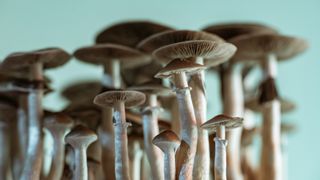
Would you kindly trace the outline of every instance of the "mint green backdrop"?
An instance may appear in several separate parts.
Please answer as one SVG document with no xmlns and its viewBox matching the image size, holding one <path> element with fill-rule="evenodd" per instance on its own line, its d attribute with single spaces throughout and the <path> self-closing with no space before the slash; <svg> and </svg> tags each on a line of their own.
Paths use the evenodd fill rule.
<svg viewBox="0 0 320 180">
<path fill-rule="evenodd" d="M 294 100 L 298 105 L 298 110 L 287 116 L 290 121 L 296 123 L 299 130 L 289 138 L 289 180 L 316 180 L 320 179 L 319 153 L 320 149 L 319 137 L 320 133 L 319 103 L 320 83 L 320 62 L 319 58 L 320 38 L 320 1 L 315 0 L 295 1 L 281 1 L 277 0 L 259 1 L 239 1 L 231 0 L 227 1 L 217 0 L 198 1 L 194 0 L 165 0 L 161 1 L 149 0 L 122 0 L 114 1 L 102 0 L 98 1 L 90 0 L 53 0 L 49 1 L 43 0 L 0 0 L 0 59 L 4 58 L 8 53 L 36 49 L 51 46 L 60 46 L 70 52 L 81 46 L 93 43 L 94 34 L 104 27 L 118 21 L 137 19 L 146 19 L 158 21 L 182 29 L 198 29 L 208 24 L 213 23 L 233 21 L 255 21 L 268 24 L 278 29 L 284 34 L 300 36 L 308 40 L 310 47 L 307 52 L 296 58 L 280 65 L 278 82 L 281 94 Z M 53 87 L 58 90 L 75 80 L 92 79 L 98 79 L 102 72 L 101 68 L 85 64 L 73 60 L 65 66 L 59 69 L 48 71 L 48 75 L 54 79 Z M 212 76 L 208 81 L 209 93 L 211 100 L 208 114 L 212 116 L 221 110 L 218 99 L 213 97 L 218 96 L 216 76 Z M 61 110 L 65 104 L 56 92 L 45 99 L 45 106 L 54 110 Z"/>
</svg>

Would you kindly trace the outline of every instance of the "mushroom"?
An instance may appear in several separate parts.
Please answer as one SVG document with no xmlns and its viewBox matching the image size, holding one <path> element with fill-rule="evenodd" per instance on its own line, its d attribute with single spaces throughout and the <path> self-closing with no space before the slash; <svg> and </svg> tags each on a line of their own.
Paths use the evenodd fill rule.
<svg viewBox="0 0 320 180">
<path fill-rule="evenodd" d="M 11 167 L 9 166 L 10 162 L 11 148 L 12 148 L 10 142 L 10 130 L 12 127 L 12 123 L 15 119 L 16 104 L 13 99 L 7 97 L 2 95 L 0 95 L 0 141 L 2 148 L 1 146 L 0 155 L 0 179 L 8 179 L 10 174 L 8 173 L 11 171 Z"/>
<path fill-rule="evenodd" d="M 97 140 L 97 135 L 91 130 L 81 125 L 79 125 L 75 127 L 66 135 L 65 140 L 65 142 L 71 145 L 74 151 L 75 160 L 75 164 L 74 179 L 79 180 L 88 180 L 87 156 L 86 152 L 89 145 L 93 143 L 93 142 Z"/>
<path fill-rule="evenodd" d="M 191 31 L 184 30 L 180 31 L 170 31 L 161 33 L 148 38 L 145 42 L 140 44 L 141 48 L 145 47 L 147 50 L 154 49 L 154 45 L 164 45 L 154 52 L 155 57 L 163 62 L 167 63 L 173 59 L 186 59 L 209 67 L 216 66 L 228 60 L 235 52 L 236 48 L 231 43 L 226 43 L 220 38 L 211 34 L 199 31 Z M 205 80 L 204 70 L 190 75 L 190 86 L 192 89 L 191 93 L 195 114 L 197 118 L 197 126 L 199 126 L 207 120 L 206 116 L 207 100 L 206 102 L 204 82 Z M 197 152 L 195 160 L 195 167 L 193 176 L 197 179 L 209 179 L 209 168 L 210 158 L 208 136 L 205 131 L 198 129 L 198 137 Z"/>
<path fill-rule="evenodd" d="M 201 128 L 211 131 L 216 132 L 216 136 L 214 140 L 215 142 L 215 176 L 214 174 L 215 180 L 227 180 L 227 153 L 226 148 L 228 141 L 225 139 L 226 131 L 227 130 L 235 128 L 242 126 L 242 123 L 243 119 L 238 117 L 232 117 L 225 115 L 221 114 L 214 117 L 203 124 L 202 123 Z"/>
<path fill-rule="evenodd" d="M 109 91 L 102 93 L 98 95 L 94 98 L 94 103 L 102 107 L 113 107 L 114 113 L 113 112 L 114 122 L 114 129 L 115 159 L 115 175 L 116 179 L 130 179 L 129 175 L 128 152 L 127 131 L 127 127 L 131 124 L 126 122 L 125 111 L 125 107 L 129 108 L 132 107 L 137 106 L 141 104 L 145 101 L 145 96 L 143 93 L 135 91 L 117 90 L 119 91 Z"/>
<path fill-rule="evenodd" d="M 164 174 L 165 180 L 174 180 L 175 178 L 175 153 L 180 144 L 180 140 L 179 138 L 173 131 L 169 130 L 164 130 L 166 131 L 163 131 L 159 134 L 153 138 L 152 143 L 162 150 L 164 154 Z"/>
<path fill-rule="evenodd" d="M 39 179 L 41 170 L 42 156 L 42 134 L 41 130 L 43 112 L 42 107 L 42 98 L 44 90 L 44 83 L 43 69 L 55 68 L 64 64 L 70 59 L 70 55 L 63 50 L 58 48 L 48 48 L 29 52 L 15 53 L 10 55 L 5 58 L 1 65 L 1 69 L 18 71 L 22 69 L 29 69 L 30 73 L 30 79 L 34 82 L 32 86 L 27 88 L 28 94 L 28 144 L 26 157 L 24 163 L 22 172 L 20 178 L 24 179 L 29 180 Z"/>
<path fill-rule="evenodd" d="M 280 103 L 278 99 L 275 82 L 274 82 L 277 77 L 277 61 L 286 60 L 291 58 L 303 52 L 307 47 L 307 43 L 303 40 L 298 38 L 274 34 L 254 34 L 252 35 L 244 35 L 237 38 L 234 38 L 230 41 L 238 47 L 238 52 L 236 53 L 234 58 L 240 60 L 260 62 L 264 73 L 264 79 L 262 83 L 260 102 L 263 106 L 263 119 L 262 136 L 263 140 L 262 147 L 260 176 L 262 180 L 267 178 L 270 179 L 282 179 L 282 174 L 281 166 L 282 162 L 280 142 Z"/>
<path fill-rule="evenodd" d="M 49 172 L 48 176 L 45 178 L 48 180 L 56 180 L 61 179 L 63 171 L 64 161 L 65 149 L 64 138 L 66 134 L 66 133 L 70 131 L 73 125 L 73 122 L 71 118 L 65 114 L 61 113 L 54 113 L 44 118 L 44 126 L 51 134 L 53 138 L 54 142 L 52 159 L 52 163 Z"/>
<path fill-rule="evenodd" d="M 170 95 L 170 89 L 167 88 L 159 84 L 148 82 L 129 88 L 131 89 L 143 92 L 146 94 L 146 101 L 143 107 L 142 112 L 142 120 L 144 139 L 144 146 L 150 165 L 152 173 L 152 177 L 159 180 L 163 179 L 163 160 L 162 153 L 152 144 L 152 140 L 159 132 L 158 120 L 158 116 L 160 109 L 158 105 L 157 96 L 166 96 Z"/>
<path fill-rule="evenodd" d="M 181 119 L 181 127 L 182 125 L 181 134 L 182 139 L 190 146 L 190 151 L 187 155 L 187 159 L 182 166 L 181 172 L 177 172 L 180 178 L 187 179 L 191 179 L 192 175 L 194 160 L 197 148 L 197 138 L 198 134 L 197 129 L 197 125 L 193 107 L 192 102 L 190 91 L 190 87 L 188 87 L 187 78 L 186 73 L 194 73 L 201 70 L 206 68 L 205 66 L 198 64 L 192 62 L 187 60 L 174 59 L 168 64 L 159 72 L 154 76 L 157 78 L 171 78 L 175 87 L 174 88 L 177 97 L 179 108 L 180 115 Z"/>
</svg>

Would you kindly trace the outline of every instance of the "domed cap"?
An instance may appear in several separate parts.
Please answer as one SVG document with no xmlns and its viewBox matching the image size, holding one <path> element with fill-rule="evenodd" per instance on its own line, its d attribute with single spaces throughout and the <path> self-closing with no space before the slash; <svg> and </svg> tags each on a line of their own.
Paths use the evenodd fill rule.
<svg viewBox="0 0 320 180">
<path fill-rule="evenodd" d="M 167 96 L 172 95 L 172 91 L 171 89 L 166 87 L 161 84 L 150 81 L 137 85 L 138 86 L 133 86 L 128 89 L 130 89 L 134 90 L 139 91 L 150 94 L 154 94 L 162 96 Z"/>
<path fill-rule="evenodd" d="M 76 105 L 68 107 L 65 111 L 66 115 L 67 114 L 74 119 L 75 122 L 78 123 L 85 125 L 91 129 L 95 131 L 100 124 L 101 120 L 101 108 L 98 107 L 92 103 L 92 99 L 89 103 L 85 104 Z"/>
<path fill-rule="evenodd" d="M 155 75 L 155 78 L 167 78 L 169 77 L 173 74 L 184 72 L 187 73 L 194 73 L 198 71 L 206 69 L 206 66 L 194 63 L 192 61 L 188 60 L 178 59 L 174 59 L 168 64 L 159 72 Z"/>
<path fill-rule="evenodd" d="M 77 101 L 78 99 L 92 99 L 101 91 L 102 87 L 100 82 L 92 80 L 93 81 L 83 81 L 77 82 L 66 87 L 61 91 L 62 96 L 71 101 Z M 78 100 L 80 101 L 82 100 Z"/>
<path fill-rule="evenodd" d="M 174 151 L 178 148 L 180 144 L 180 140 L 179 138 L 173 131 L 169 130 L 165 130 L 153 138 L 152 143 L 158 147 L 164 152 L 168 151 L 170 149 L 174 149 Z"/>
<path fill-rule="evenodd" d="M 116 103 L 120 101 L 124 102 L 125 106 L 128 108 L 140 105 L 144 103 L 146 97 L 145 96 L 143 93 L 137 91 L 127 90 L 121 90 L 117 91 L 109 91 L 102 93 L 98 95 L 94 98 L 94 103 L 98 105 L 103 107 L 106 106 L 113 107 Z"/>
<path fill-rule="evenodd" d="M 82 61 L 94 64 L 100 64 L 104 65 L 109 63 L 109 62 L 113 60 L 117 60 L 121 62 L 122 68 L 131 68 L 149 63 L 151 59 L 150 58 L 150 57 L 132 48 L 120 45 L 114 44 L 100 44 L 98 45 L 97 45 L 85 47 L 79 49 L 74 52 L 74 56 L 78 59 Z"/>
<path fill-rule="evenodd" d="M 59 48 L 45 48 L 47 49 L 43 49 L 27 52 L 20 52 L 11 54 L 4 59 L 1 65 L 1 68 L 6 69 L 23 69 L 28 67 L 38 62 L 43 64 L 43 68 L 47 69 L 56 67 L 61 66 L 67 62 L 71 57 L 68 53 L 63 50 Z"/>
<path fill-rule="evenodd" d="M 221 114 L 214 117 L 201 125 L 201 128 L 206 129 L 212 131 L 216 131 L 219 126 L 225 126 L 226 129 L 231 129 L 236 128 L 242 126 L 243 122 L 243 118 L 237 117 L 232 117 L 222 114 Z"/>
<path fill-rule="evenodd" d="M 169 27 L 164 25 L 152 22 L 146 21 L 132 21 L 130 22 L 126 22 L 115 24 L 107 28 L 98 34 L 96 38 L 96 43 L 113 43 L 127 46 L 132 47 L 134 48 L 140 41 L 152 35 L 163 31 L 171 30 L 173 29 Z"/>
<path fill-rule="evenodd" d="M 233 38 L 243 35 L 259 33 L 277 33 L 277 31 L 271 27 L 267 26 L 263 24 L 251 23 L 226 23 L 222 24 L 216 24 L 205 27 L 203 30 L 204 31 L 214 34 L 219 36 L 225 40 L 228 41 Z"/>
<path fill-rule="evenodd" d="M 280 98 L 279 101 L 280 99 L 281 112 L 283 113 L 287 113 L 295 110 L 296 106 L 295 103 L 288 99 L 284 98 Z M 263 106 L 259 104 L 259 102 L 257 98 L 251 98 L 245 101 L 245 107 L 256 112 L 261 112 Z"/>
<path fill-rule="evenodd" d="M 294 37 L 280 35 L 274 34 L 255 34 L 251 35 L 247 35 L 232 39 L 230 42 L 234 44 L 238 49 L 236 53 L 233 58 L 239 60 L 251 61 L 254 60 L 263 60 L 270 54 L 275 55 L 279 61 L 289 59 L 301 53 L 307 49 L 308 45 L 306 41 L 302 39 Z"/>
<path fill-rule="evenodd" d="M 172 44 L 186 41 L 199 40 L 209 40 L 219 42 L 224 42 L 224 40 L 217 36 L 212 34 L 200 31 L 182 30 L 174 30 L 172 31 L 167 31 L 155 34 L 143 40 L 138 44 L 137 48 L 140 50 L 151 54 L 153 51 L 161 47 Z"/>
<path fill-rule="evenodd" d="M 65 138 L 65 142 L 69 144 L 75 148 L 75 147 L 86 146 L 90 145 L 92 143 L 97 140 L 97 136 L 94 131 L 93 131 L 86 127 L 81 125 L 79 125 L 77 126 L 71 130 L 71 132 L 67 134 Z"/>
<path fill-rule="evenodd" d="M 58 112 L 60 113 L 55 113 L 51 114 L 48 116 L 44 118 L 44 127 L 50 130 L 51 129 L 57 129 L 55 128 L 62 129 L 70 129 L 73 125 L 73 121 L 69 116 L 64 113 Z"/>
<path fill-rule="evenodd" d="M 236 50 L 235 46 L 229 43 L 205 40 L 195 40 L 191 41 L 186 41 L 164 46 L 154 51 L 153 55 L 155 59 L 160 61 L 163 63 L 167 63 L 174 59 L 182 59 L 200 57 L 204 58 L 204 65 L 209 66 L 215 66 L 227 61 L 232 57 Z"/>
</svg>

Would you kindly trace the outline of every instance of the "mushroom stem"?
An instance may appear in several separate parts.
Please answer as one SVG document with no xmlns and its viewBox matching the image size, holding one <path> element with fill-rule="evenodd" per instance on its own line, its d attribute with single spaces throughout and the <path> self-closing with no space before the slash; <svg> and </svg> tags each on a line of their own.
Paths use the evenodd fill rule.
<svg viewBox="0 0 320 180">
<path fill-rule="evenodd" d="M 174 150 L 170 150 L 164 153 L 164 177 L 165 175 L 164 179 L 167 180 L 174 180 L 175 178 L 175 152 Z"/>
<path fill-rule="evenodd" d="M 0 143 L 2 147 L 1 146 L 0 157 L 0 179 L 7 179 L 9 167 L 8 165 L 9 163 L 9 156 L 10 148 L 9 142 L 8 140 L 10 139 L 8 135 L 8 130 L 7 132 L 8 127 L 6 123 L 1 118 L 0 123 Z"/>
<path fill-rule="evenodd" d="M 75 161 L 75 165 L 74 179 L 77 180 L 88 180 L 88 174 L 87 161 L 86 148 L 88 147 L 83 146 L 74 149 Z"/>
<path fill-rule="evenodd" d="M 207 119 L 206 115 L 207 111 L 207 103 L 204 84 L 205 78 L 204 70 L 202 70 L 191 76 L 190 85 L 192 89 L 191 93 L 194 110 L 195 116 L 197 117 L 196 121 L 199 128 L 201 124 L 205 123 Z M 198 133 L 197 150 L 194 165 L 194 178 L 196 179 L 209 180 L 210 164 L 210 157 L 209 146 L 208 133 L 205 129 L 198 128 Z M 203 58 L 196 58 L 196 63 L 203 65 Z"/>
<path fill-rule="evenodd" d="M 143 123 L 144 143 L 145 150 L 150 164 L 152 176 L 154 180 L 162 180 L 163 178 L 163 159 L 162 161 L 163 156 L 161 151 L 152 143 L 153 138 L 158 134 L 159 134 L 158 117 L 159 110 L 155 108 L 157 108 L 157 96 L 155 95 L 147 95 L 147 99 L 146 101 L 148 110 L 143 111 L 142 118 Z"/>
<path fill-rule="evenodd" d="M 223 93 L 224 93 L 223 98 L 223 102 L 224 114 L 232 116 L 242 117 L 244 112 L 244 102 L 241 73 L 238 68 L 234 65 L 228 65 L 223 71 L 222 79 Z M 227 133 L 227 138 L 229 142 L 229 147 L 227 150 L 227 164 L 228 170 L 227 175 L 228 179 L 233 180 L 242 180 L 243 176 L 241 171 L 240 150 L 240 144 L 242 128 L 237 128 Z"/>
<path fill-rule="evenodd" d="M 262 141 L 262 152 L 261 167 L 260 176 L 261 180 L 267 179 L 270 180 L 278 180 L 282 179 L 282 161 L 280 143 L 280 137 L 281 139 L 280 130 L 280 104 L 278 100 L 272 100 L 271 102 L 267 102 L 268 104 L 264 106 L 263 110 Z"/>
<path fill-rule="evenodd" d="M 263 61 L 262 65 L 265 71 L 264 74 L 265 72 L 265 77 L 277 77 L 277 60 L 275 55 L 273 54 L 269 54 L 265 60 Z"/>
<path fill-rule="evenodd" d="M 252 146 L 250 145 L 242 148 L 242 153 L 241 157 L 242 161 L 242 167 L 245 179 L 252 180 L 257 179 L 256 169 L 254 167 L 252 159 L 252 154 L 253 154 L 252 150 Z"/>
<path fill-rule="evenodd" d="M 129 145 L 131 145 L 131 151 L 129 152 L 130 160 L 130 173 L 132 180 L 140 180 L 140 173 L 141 165 L 141 161 L 143 154 L 143 152 L 140 146 L 138 141 L 134 140 L 132 140 L 132 142 L 129 141 Z"/>
<path fill-rule="evenodd" d="M 114 131 L 112 119 L 113 115 L 113 111 L 112 108 L 106 107 L 102 109 L 102 119 L 100 135 L 104 138 L 100 138 L 100 142 L 102 147 L 102 166 L 104 174 L 104 176 L 111 180 L 115 179 L 115 174 L 110 172 L 114 172 L 115 168 L 114 157 Z M 120 61 L 114 60 L 109 62 L 109 64 L 104 66 L 104 72 L 102 80 L 102 85 L 106 88 L 110 88 L 119 89 L 121 86 Z"/>
<path fill-rule="evenodd" d="M 227 140 L 217 137 L 214 139 L 215 143 L 215 180 L 227 180 L 227 154 L 226 150 L 227 144 Z"/>
<path fill-rule="evenodd" d="M 129 171 L 130 173 L 129 166 L 128 147 L 127 128 L 130 124 L 126 122 L 125 111 L 125 107 L 124 102 L 118 101 L 114 107 L 114 114 L 113 112 L 115 122 L 114 125 L 114 129 L 115 135 L 114 133 L 115 143 L 114 141 L 115 147 L 115 175 L 117 180 L 130 180 Z"/>
<path fill-rule="evenodd" d="M 182 179 L 192 179 L 192 174 L 193 170 L 194 160 L 197 148 L 197 126 L 191 97 L 190 90 L 187 83 L 187 78 L 185 72 L 180 72 L 182 73 L 177 73 L 173 75 L 173 81 L 175 85 L 177 98 L 179 109 L 181 120 L 181 138 L 189 145 L 190 149 L 189 153 L 187 155 L 187 161 L 182 164 L 181 171 L 177 173 L 179 173 L 179 177 Z"/>
<path fill-rule="evenodd" d="M 281 136 L 281 145 L 283 165 L 282 164 L 283 170 L 283 180 L 288 180 L 288 154 L 287 150 L 288 142 L 288 138 L 286 134 L 284 133 L 282 133 Z"/>
<path fill-rule="evenodd" d="M 172 99 L 172 103 L 170 108 L 171 118 L 172 124 L 171 122 L 172 131 L 174 131 L 180 138 L 181 131 L 180 133 L 181 129 L 181 122 L 179 112 L 179 108 L 178 103 L 176 97 L 173 101 Z"/>
</svg>

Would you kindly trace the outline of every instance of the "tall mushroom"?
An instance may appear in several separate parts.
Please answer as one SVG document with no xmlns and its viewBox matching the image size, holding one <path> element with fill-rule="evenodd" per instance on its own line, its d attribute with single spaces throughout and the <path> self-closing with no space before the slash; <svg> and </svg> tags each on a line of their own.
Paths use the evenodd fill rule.
<svg viewBox="0 0 320 180">
<path fill-rule="evenodd" d="M 226 130 L 236 128 L 241 126 L 242 124 L 243 119 L 238 117 L 232 117 L 225 115 L 221 114 L 223 115 L 218 115 L 209 120 L 200 126 L 204 129 L 216 132 L 216 136 L 214 140 L 215 142 L 215 180 L 227 180 L 227 154 L 226 147 L 228 142 L 225 137 L 226 133 Z"/>
<path fill-rule="evenodd" d="M 39 179 L 40 175 L 42 160 L 42 120 L 43 112 L 42 107 L 43 85 L 44 87 L 43 69 L 55 68 L 64 64 L 70 59 L 70 55 L 63 50 L 58 48 L 48 48 L 29 52 L 15 53 L 10 55 L 5 58 L 1 65 L 1 69 L 12 70 L 18 70 L 29 69 L 30 73 L 29 79 L 35 82 L 33 87 L 28 88 L 28 144 L 26 158 L 23 167 L 22 173 L 19 179 L 30 180 Z"/>
<path fill-rule="evenodd" d="M 162 85 L 150 82 L 148 82 L 129 88 L 131 89 L 143 92 L 146 94 L 146 100 L 145 104 L 142 109 L 142 120 L 144 139 L 144 146 L 151 168 L 152 173 L 152 177 L 156 180 L 163 180 L 163 160 L 162 153 L 152 144 L 152 140 L 159 132 L 158 120 L 158 116 L 160 109 L 158 103 L 157 96 L 165 96 L 170 94 L 170 89 L 162 86 Z"/>
<path fill-rule="evenodd" d="M 50 115 L 44 119 L 44 127 L 49 130 L 49 131 L 53 137 L 54 142 L 52 159 L 52 163 L 49 172 L 48 176 L 45 178 L 48 180 L 56 180 L 61 179 L 64 165 L 65 146 L 64 139 L 66 133 L 70 131 L 72 127 L 73 123 L 72 119 L 68 116 L 62 113 L 55 113 L 51 115 Z"/>
<path fill-rule="evenodd" d="M 115 159 L 115 175 L 117 180 L 121 179 L 126 180 L 130 180 L 129 173 L 128 151 L 127 132 L 127 127 L 131 124 L 126 122 L 125 107 L 129 108 L 132 107 L 137 106 L 141 104 L 145 101 L 145 96 L 142 92 L 132 91 L 119 90 L 117 91 L 108 91 L 98 95 L 95 97 L 94 102 L 96 104 L 103 107 L 113 107 L 114 113 L 113 112 L 114 122 L 114 131 Z"/>
<path fill-rule="evenodd" d="M 175 153 L 180 144 L 180 140 L 176 134 L 172 131 L 170 130 L 166 130 L 164 131 L 163 131 L 159 134 L 153 138 L 152 143 L 162 150 L 164 154 L 164 174 L 165 180 L 174 180 L 175 178 Z"/>
<path fill-rule="evenodd" d="M 231 40 L 239 49 L 234 58 L 241 60 L 251 60 L 258 62 L 260 61 L 264 75 L 264 79 L 262 83 L 260 102 L 263 106 L 263 114 L 262 139 L 263 137 L 261 160 L 261 179 L 282 179 L 282 174 L 281 166 L 282 162 L 280 146 L 280 103 L 277 96 L 275 81 L 277 77 L 277 61 L 286 60 L 291 58 L 304 51 L 307 47 L 307 43 L 303 40 L 298 38 L 274 34 L 255 34 L 251 35 L 246 35 L 240 36 Z"/>
<path fill-rule="evenodd" d="M 87 156 L 86 151 L 89 145 L 93 143 L 93 142 L 97 140 L 97 136 L 93 131 L 83 126 L 79 125 L 74 128 L 73 128 L 71 132 L 67 134 L 65 138 L 65 142 L 69 144 L 73 147 L 74 152 L 75 166 L 74 175 L 74 179 L 79 180 L 88 180 L 88 179 Z"/>
<path fill-rule="evenodd" d="M 187 73 L 193 73 L 205 69 L 205 66 L 181 59 L 175 59 L 168 64 L 159 72 L 154 76 L 157 78 L 170 78 L 173 82 L 178 102 L 181 119 L 181 124 L 182 128 L 181 133 L 182 140 L 183 140 L 190 146 L 190 151 L 187 155 L 187 161 L 184 162 L 182 166 L 181 171 L 176 173 L 179 173 L 180 178 L 187 179 L 192 179 L 192 175 L 194 160 L 196 152 L 197 146 L 197 129 L 196 120 L 193 107 L 192 102 L 190 91 L 190 87 L 188 87 L 187 78 Z"/>
</svg>

